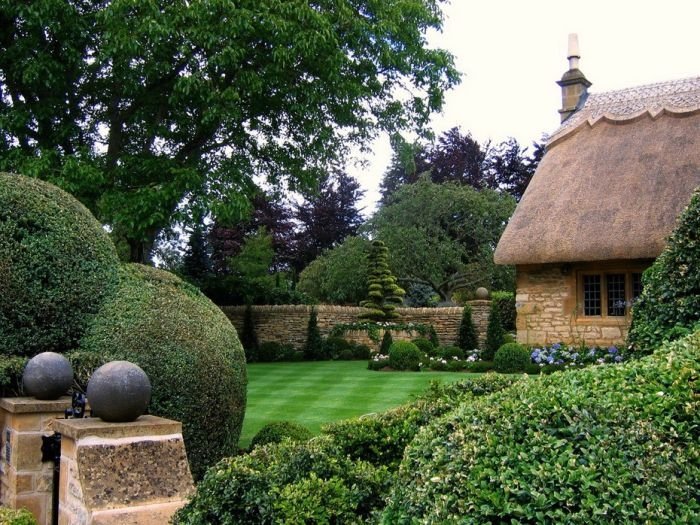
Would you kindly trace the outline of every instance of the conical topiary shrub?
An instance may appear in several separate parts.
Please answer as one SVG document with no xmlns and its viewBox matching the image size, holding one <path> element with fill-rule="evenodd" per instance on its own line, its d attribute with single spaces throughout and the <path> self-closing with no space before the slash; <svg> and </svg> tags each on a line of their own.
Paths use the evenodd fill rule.
<svg viewBox="0 0 700 525">
<path fill-rule="evenodd" d="M 465 305 L 463 309 L 463 313 L 460 325 L 457 343 L 457 346 L 466 352 L 473 350 L 478 348 L 478 340 L 476 331 L 472 317 L 472 310 L 470 305 Z"/>
<path fill-rule="evenodd" d="M 396 319 L 400 316 L 396 310 L 397 306 L 402 304 L 405 291 L 398 286 L 396 278 L 388 267 L 388 249 L 383 242 L 378 240 L 372 242 L 369 257 L 368 298 L 359 304 L 369 311 L 360 315 L 360 318 L 378 321 L 383 321 Z"/>
</svg>

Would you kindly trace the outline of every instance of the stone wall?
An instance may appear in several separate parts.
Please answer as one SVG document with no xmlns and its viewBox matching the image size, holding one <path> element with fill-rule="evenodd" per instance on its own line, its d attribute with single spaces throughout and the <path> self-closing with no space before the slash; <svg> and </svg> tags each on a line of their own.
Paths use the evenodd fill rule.
<svg viewBox="0 0 700 525">
<path fill-rule="evenodd" d="M 312 306 L 306 305 L 267 305 L 263 306 L 252 306 L 252 316 L 259 343 L 271 341 L 291 344 L 297 348 L 302 348 L 306 342 L 307 326 Z M 432 324 L 435 329 L 441 344 L 452 344 L 456 341 L 462 315 L 462 307 L 447 307 L 443 308 L 398 308 L 402 323 Z M 324 337 L 328 335 L 336 324 L 346 324 L 357 322 L 360 314 L 366 310 L 359 307 L 333 306 L 319 304 L 316 308 L 319 330 Z M 485 339 L 490 301 L 470 301 L 473 320 L 481 344 Z M 243 327 L 245 306 L 221 307 L 240 333 Z M 352 331 L 343 335 L 346 339 L 376 347 L 377 343 L 371 341 L 365 332 Z M 416 333 L 396 334 L 392 332 L 396 339 L 408 339 L 420 336 Z"/>
<path fill-rule="evenodd" d="M 628 261 L 618 262 L 607 262 L 572 265 L 521 265 L 516 268 L 517 282 L 516 304 L 517 316 L 516 326 L 518 342 L 531 345 L 557 343 L 596 345 L 617 345 L 624 344 L 630 324 L 630 316 L 612 317 L 585 317 L 581 314 L 582 308 L 581 299 L 578 295 L 577 280 L 582 272 L 629 271 L 642 271 L 645 263 L 632 264 Z"/>
</svg>

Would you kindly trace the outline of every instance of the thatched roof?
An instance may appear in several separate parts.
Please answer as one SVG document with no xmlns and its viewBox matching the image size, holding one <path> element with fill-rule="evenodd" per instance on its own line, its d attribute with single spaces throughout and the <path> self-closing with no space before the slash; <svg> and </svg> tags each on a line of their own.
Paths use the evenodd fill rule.
<svg viewBox="0 0 700 525">
<path fill-rule="evenodd" d="M 522 264 L 654 258 L 660 254 L 680 212 L 689 202 L 692 191 L 700 185 L 700 77 L 618 91 L 590 95 L 581 109 L 572 115 L 549 139 L 547 150 L 532 180 L 499 242 L 494 260 L 500 264 Z"/>
</svg>

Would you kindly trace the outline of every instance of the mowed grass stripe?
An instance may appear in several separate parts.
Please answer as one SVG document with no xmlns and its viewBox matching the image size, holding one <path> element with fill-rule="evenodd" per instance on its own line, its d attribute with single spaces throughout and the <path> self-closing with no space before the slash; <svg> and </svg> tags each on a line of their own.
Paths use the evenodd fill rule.
<svg viewBox="0 0 700 525">
<path fill-rule="evenodd" d="M 426 389 L 433 380 L 448 382 L 466 378 L 469 374 L 459 373 L 425 372 L 375 372 L 367 370 L 366 361 L 327 361 L 322 362 L 248 364 L 248 403 L 240 443 L 240 447 L 248 447 L 252 438 L 262 426 L 269 422 L 285 420 L 294 421 L 307 427 L 317 434 L 323 424 L 330 422 L 377 412 L 401 405 Z"/>
</svg>

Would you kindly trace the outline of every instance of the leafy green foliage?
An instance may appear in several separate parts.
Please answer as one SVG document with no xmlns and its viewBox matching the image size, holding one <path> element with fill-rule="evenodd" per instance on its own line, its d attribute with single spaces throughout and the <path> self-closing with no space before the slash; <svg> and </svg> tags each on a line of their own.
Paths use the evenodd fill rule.
<svg viewBox="0 0 700 525">
<path fill-rule="evenodd" d="M 389 366 L 395 370 L 407 370 L 418 371 L 422 357 L 422 353 L 416 345 L 408 341 L 396 341 L 389 347 Z"/>
<path fill-rule="evenodd" d="M 0 397 L 15 397 L 21 395 L 23 391 L 22 376 L 25 367 L 29 359 L 26 357 L 10 356 L 0 355 Z"/>
<path fill-rule="evenodd" d="M 112 293 L 117 281 L 118 261 L 114 247 L 107 234 L 87 209 L 74 198 L 56 187 L 36 179 L 10 174 L 0 173 L 0 298 L 0 354 L 31 356 L 44 351 L 64 352 L 75 347 L 92 315 L 96 313 L 101 302 Z"/>
<path fill-rule="evenodd" d="M 465 305 L 463 308 L 462 318 L 460 324 L 457 342 L 457 346 L 466 352 L 476 349 L 479 347 L 476 329 L 472 317 L 472 310 L 470 305 Z"/>
<path fill-rule="evenodd" d="M 297 290 L 305 293 L 319 302 L 327 304 L 358 304 L 365 296 L 367 290 L 368 268 L 367 257 L 371 242 L 361 237 L 350 236 L 341 244 L 325 252 L 315 259 L 301 272 L 297 286 Z"/>
<path fill-rule="evenodd" d="M 438 348 L 438 356 L 443 359 L 448 360 L 452 360 L 455 358 L 461 360 L 465 358 L 465 351 L 457 346 L 447 345 L 449 346 L 443 346 Z"/>
<path fill-rule="evenodd" d="M 422 0 L 352 3 L 342 0 L 319 3 L 280 2 L 275 0 L 139 2 L 118 1 L 95 3 L 77 1 L 40 0 L 30 3 L 4 2 L 0 46 L 0 169 L 46 177 L 77 196 L 104 220 L 122 231 L 131 248 L 131 261 L 144 262 L 157 231 L 204 208 L 217 217 L 237 217 L 246 207 L 245 198 L 254 192 L 252 174 L 263 173 L 271 184 L 310 187 L 320 169 L 344 158 L 352 145 L 365 145 L 381 131 L 422 130 L 431 113 L 443 107 L 443 92 L 460 81 L 449 52 L 428 47 L 426 32 L 442 28 L 440 1 Z"/>
<path fill-rule="evenodd" d="M 690 332 L 700 321 L 700 192 L 696 191 L 693 195 L 687 208 L 680 214 L 676 228 L 669 238 L 665 249 L 650 268 L 643 274 L 643 292 L 632 308 L 632 323 L 628 338 L 634 352 L 641 354 L 648 353 L 662 341 L 676 339 Z"/>
<path fill-rule="evenodd" d="M 505 333 L 503 329 L 500 317 L 500 309 L 497 303 L 493 302 L 491 306 L 487 328 L 485 348 L 482 358 L 485 360 L 493 360 L 495 353 L 504 343 Z"/>
<path fill-rule="evenodd" d="M 490 286 L 497 271 L 493 259 L 493 251 L 503 231 L 505 225 L 515 209 L 515 200 L 508 195 L 487 189 L 478 191 L 471 187 L 452 183 L 436 184 L 424 175 L 417 182 L 400 187 L 389 202 L 381 207 L 362 229 L 375 238 L 382 239 L 389 251 L 388 264 L 403 286 L 418 283 L 430 286 L 440 297 L 442 301 L 450 301 L 454 292 L 462 288 L 473 288 L 477 286 Z"/>
<path fill-rule="evenodd" d="M 318 318 L 316 309 L 312 307 L 307 327 L 307 337 L 304 349 L 304 357 L 308 360 L 322 360 L 327 358 L 324 347 L 323 341 L 318 324 Z"/>
<path fill-rule="evenodd" d="M 153 387 L 150 408 L 152 413 L 182 422 L 184 438 L 193 475 L 198 479 L 206 468 L 223 457 L 235 452 L 245 410 L 246 392 L 245 357 L 234 328 L 224 314 L 195 288 L 169 273 L 140 265 L 127 265 L 121 269 L 119 286 L 116 294 L 105 302 L 80 342 L 80 350 L 135 362 L 149 375 Z"/>
<path fill-rule="evenodd" d="M 38 525 L 36 520 L 29 510 L 23 508 L 21 509 L 12 509 L 0 506 L 0 524 L 5 525 Z"/>
<path fill-rule="evenodd" d="M 337 446 L 327 437 L 301 443 L 289 441 L 254 448 L 248 455 L 225 459 L 209 471 L 199 484 L 195 496 L 175 517 L 174 523 L 178 525 L 201 525 L 216 523 L 362 523 L 369 517 L 370 512 L 380 504 L 382 495 L 388 490 L 389 478 L 385 468 L 376 468 L 366 462 L 353 460 L 341 454 Z"/>
<path fill-rule="evenodd" d="M 495 354 L 494 359 L 494 367 L 496 371 L 503 373 L 513 373 L 525 371 L 531 363 L 530 351 L 523 345 L 516 343 L 506 343 L 499 348 Z"/>
<path fill-rule="evenodd" d="M 368 275 L 367 283 L 368 289 L 367 298 L 359 304 L 368 310 L 366 313 L 361 314 L 359 318 L 379 321 L 396 319 L 400 316 L 396 310 L 397 306 L 402 304 L 405 291 L 397 285 L 397 281 L 388 266 L 388 249 L 382 241 L 374 240 L 372 244 L 368 258 Z"/>
<path fill-rule="evenodd" d="M 432 356 L 436 354 L 436 348 L 431 341 L 425 338 L 417 338 L 410 341 L 418 347 L 422 354 L 429 355 L 427 356 Z"/>
<path fill-rule="evenodd" d="M 198 485 L 195 497 L 175 516 L 176 525 L 202 525 L 212 523 L 297 523 L 301 514 L 308 523 L 365 523 L 375 521 L 376 513 L 383 509 L 405 448 L 422 428 L 453 409 L 456 404 L 508 388 L 514 381 L 511 377 L 492 375 L 445 386 L 435 386 L 421 398 L 409 404 L 386 412 L 338 422 L 324 427 L 323 436 L 304 443 L 287 442 L 255 448 L 250 454 L 224 460 L 210 470 Z"/>
<path fill-rule="evenodd" d="M 297 423 L 289 421 L 278 421 L 269 423 L 262 427 L 253 438 L 251 442 L 251 448 L 272 443 L 280 443 L 285 439 L 289 439 L 295 441 L 305 441 L 311 438 L 313 435 L 309 429 Z"/>
<path fill-rule="evenodd" d="M 616 366 L 602 366 L 517 381 L 511 388 L 471 402 L 460 403 L 458 408 L 419 434 L 407 448 L 382 521 L 386 523 L 460 523 L 466 515 L 475 523 L 615 523 L 636 522 L 663 523 L 694 522 L 700 515 L 700 469 L 697 446 L 698 412 L 697 408 L 700 333 L 668 345 L 651 356 Z"/>
<path fill-rule="evenodd" d="M 515 303 L 515 295 L 513 292 L 501 291 L 495 291 L 491 293 L 491 301 L 498 304 L 500 321 L 505 331 L 511 332 L 516 330 L 516 323 L 517 313 Z"/>
</svg>

